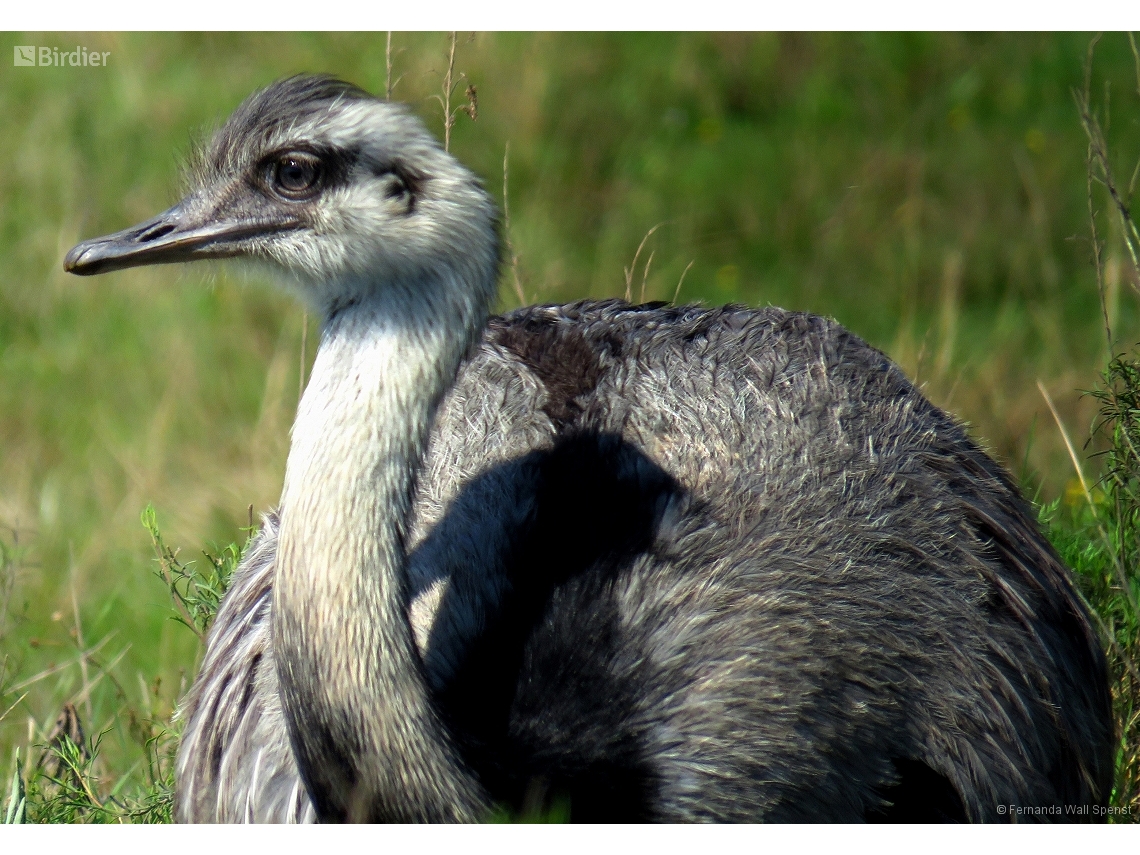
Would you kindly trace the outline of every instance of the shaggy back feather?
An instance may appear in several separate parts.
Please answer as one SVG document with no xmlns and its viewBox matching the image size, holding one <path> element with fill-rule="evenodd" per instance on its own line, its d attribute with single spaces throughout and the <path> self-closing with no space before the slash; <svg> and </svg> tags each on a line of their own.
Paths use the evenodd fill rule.
<svg viewBox="0 0 1140 855">
<path fill-rule="evenodd" d="M 573 817 L 731 821 L 905 818 L 998 819 L 997 805 L 1103 804 L 1112 783 L 1112 724 L 1104 658 L 1070 577 L 1007 476 L 949 416 L 929 403 L 886 357 L 831 321 L 775 309 L 636 308 L 611 301 L 524 309 L 494 320 L 439 411 L 417 493 L 410 547 L 411 617 L 430 682 L 490 791 L 505 804 L 568 793 Z M 309 820 L 314 816 L 299 780 L 281 717 L 268 632 L 275 522 L 270 516 L 238 573 L 211 632 L 206 659 L 182 713 L 186 723 L 178 770 L 178 817 L 184 821 Z M 641 536 L 606 534 L 606 518 L 640 502 L 646 510 L 627 519 Z M 906 788 L 919 788 L 945 815 L 928 817 Z M 622 510 L 590 486 L 624 497 Z"/>
</svg>

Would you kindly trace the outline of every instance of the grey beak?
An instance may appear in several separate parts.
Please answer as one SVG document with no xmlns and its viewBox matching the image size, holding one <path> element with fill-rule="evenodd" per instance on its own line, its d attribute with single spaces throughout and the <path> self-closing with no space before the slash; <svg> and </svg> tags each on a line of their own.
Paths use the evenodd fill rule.
<svg viewBox="0 0 1140 855">
<path fill-rule="evenodd" d="M 139 266 L 235 256 L 245 252 L 242 239 L 297 228 L 297 223 L 215 219 L 197 205 L 186 199 L 152 219 L 122 231 L 80 243 L 69 251 L 64 260 L 64 271 L 79 275 L 91 275 Z"/>
</svg>

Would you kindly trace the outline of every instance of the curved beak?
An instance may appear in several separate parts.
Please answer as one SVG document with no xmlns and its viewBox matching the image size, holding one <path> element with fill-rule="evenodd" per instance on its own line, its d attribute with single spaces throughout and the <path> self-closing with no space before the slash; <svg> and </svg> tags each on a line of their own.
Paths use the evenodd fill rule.
<svg viewBox="0 0 1140 855">
<path fill-rule="evenodd" d="M 216 212 L 206 210 L 192 198 L 188 198 L 152 219 L 119 232 L 85 241 L 72 248 L 64 259 L 64 271 L 79 275 L 92 275 L 138 266 L 230 257 L 249 251 L 244 239 L 297 228 L 297 222 L 216 218 Z"/>
</svg>

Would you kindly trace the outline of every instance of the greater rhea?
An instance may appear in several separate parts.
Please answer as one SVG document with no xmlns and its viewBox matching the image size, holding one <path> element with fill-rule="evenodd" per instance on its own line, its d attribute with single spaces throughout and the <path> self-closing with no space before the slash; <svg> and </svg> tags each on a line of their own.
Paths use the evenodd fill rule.
<svg viewBox="0 0 1140 855">
<path fill-rule="evenodd" d="M 573 820 L 999 820 L 998 806 L 1103 805 L 1111 788 L 1113 731 L 1104 657 L 1070 577 L 1006 473 L 884 356 L 830 320 L 776 309 L 631 306 L 616 300 L 530 307 L 489 319 L 500 261 L 496 206 L 476 178 L 441 148 L 411 113 L 335 79 L 304 76 L 281 81 L 247 98 L 204 150 L 189 196 L 150 222 L 73 248 L 65 269 L 84 275 L 155 263 L 236 256 L 266 263 L 324 320 L 321 343 L 295 422 L 279 510 L 267 516 L 214 622 L 201 671 L 181 710 L 185 725 L 177 770 L 177 816 L 183 820 L 480 820 L 501 806 L 532 810 L 567 804 Z"/>
</svg>

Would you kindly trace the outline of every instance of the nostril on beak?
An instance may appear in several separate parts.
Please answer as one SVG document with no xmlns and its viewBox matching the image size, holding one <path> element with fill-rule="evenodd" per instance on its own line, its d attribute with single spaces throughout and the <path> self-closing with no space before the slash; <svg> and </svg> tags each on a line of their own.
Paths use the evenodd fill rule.
<svg viewBox="0 0 1140 855">
<path fill-rule="evenodd" d="M 175 230 L 175 226 L 170 224 L 160 224 L 145 231 L 138 236 L 138 242 L 149 242 L 160 238 Z"/>
</svg>

